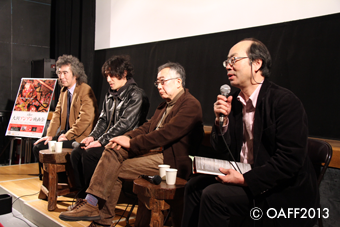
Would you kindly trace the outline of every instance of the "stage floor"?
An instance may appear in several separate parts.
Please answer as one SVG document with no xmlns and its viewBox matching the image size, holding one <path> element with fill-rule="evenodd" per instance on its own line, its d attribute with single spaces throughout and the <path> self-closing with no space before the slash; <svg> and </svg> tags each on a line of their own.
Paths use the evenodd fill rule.
<svg viewBox="0 0 340 227">
<path fill-rule="evenodd" d="M 38 178 L 38 163 L 27 164 L 6 166 L 0 166 L 0 194 L 10 194 L 14 203 L 13 208 L 20 212 L 23 216 L 31 222 L 40 227 L 49 226 L 47 227 L 72 226 L 82 227 L 90 225 L 90 222 L 83 221 L 77 222 L 66 222 L 59 219 L 58 217 L 61 212 L 66 210 L 68 206 L 72 204 L 73 198 L 62 196 L 58 197 L 57 209 L 53 211 L 47 211 L 47 201 L 38 199 L 38 195 L 42 182 Z M 126 207 L 126 204 L 119 204 L 116 208 L 116 216 L 114 222 L 115 224 L 123 213 Z M 136 207 L 130 218 L 129 223 L 133 226 L 137 210 Z M 119 227 L 127 225 L 123 216 L 120 221 L 116 226 Z M 126 216 L 130 209 L 130 206 L 125 213 L 124 216 Z M 26 224 L 22 226 L 27 226 Z"/>
</svg>

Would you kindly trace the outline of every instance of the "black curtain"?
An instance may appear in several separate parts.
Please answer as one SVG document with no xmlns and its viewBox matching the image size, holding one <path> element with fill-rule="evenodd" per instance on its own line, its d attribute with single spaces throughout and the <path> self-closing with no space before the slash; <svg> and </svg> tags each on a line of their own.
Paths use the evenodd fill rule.
<svg viewBox="0 0 340 227">
<path fill-rule="evenodd" d="M 273 65 L 270 80 L 294 92 L 302 102 L 308 115 L 310 136 L 334 139 L 340 139 L 340 119 L 338 115 L 340 108 L 338 104 L 340 100 L 337 94 L 340 84 L 340 78 L 339 74 L 340 68 L 340 57 L 338 53 L 340 49 L 340 13 L 331 15 L 270 25 L 212 34 L 129 46 L 95 51 L 95 74 L 100 78 L 100 67 L 109 56 L 120 54 L 127 54 L 131 56 L 131 61 L 135 68 L 134 79 L 146 92 L 150 100 L 150 109 L 148 117 L 152 115 L 158 104 L 162 101 L 157 90 L 153 85 L 157 75 L 157 67 L 169 61 L 178 62 L 184 66 L 187 74 L 186 85 L 202 105 L 204 122 L 205 125 L 212 125 L 214 120 L 213 105 L 219 92 L 220 86 L 229 82 L 226 71 L 221 62 L 226 59 L 230 48 L 236 43 L 244 38 L 251 37 L 259 39 L 268 47 L 273 59 Z M 102 88 L 101 93 L 97 93 L 97 98 L 102 101 L 108 85 L 106 81 L 98 79 L 96 87 Z M 232 88 L 233 93 L 236 88 Z"/>
<path fill-rule="evenodd" d="M 51 32 L 50 57 L 56 60 L 60 56 L 64 54 L 72 55 L 78 58 L 84 65 L 86 73 L 88 77 L 88 83 L 91 87 L 93 80 L 94 44 L 95 36 L 95 0 L 52 0 L 51 15 Z"/>
</svg>

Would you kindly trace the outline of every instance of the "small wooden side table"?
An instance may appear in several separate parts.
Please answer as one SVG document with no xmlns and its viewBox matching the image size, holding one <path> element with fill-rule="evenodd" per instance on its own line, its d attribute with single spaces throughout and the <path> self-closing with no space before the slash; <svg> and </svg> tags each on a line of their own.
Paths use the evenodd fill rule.
<svg viewBox="0 0 340 227">
<path fill-rule="evenodd" d="M 48 199 L 48 210 L 51 211 L 55 210 L 57 206 L 57 196 L 65 195 L 70 193 L 73 186 L 73 174 L 72 167 L 70 161 L 70 155 L 73 149 L 67 148 L 63 148 L 61 153 L 52 152 L 47 149 L 39 151 L 39 160 L 43 165 L 44 172 L 43 175 L 43 181 L 38 198 L 41 199 Z M 66 172 L 68 183 L 58 183 L 58 172 Z"/>
<path fill-rule="evenodd" d="M 184 188 L 187 181 L 178 177 L 177 177 L 175 185 L 167 185 L 165 181 L 163 181 L 158 185 L 153 184 L 144 179 L 140 178 L 134 180 L 133 191 L 138 197 L 139 203 L 142 202 L 148 210 L 151 210 L 151 214 L 150 227 L 163 227 L 164 216 L 163 215 L 162 210 L 166 210 L 170 208 L 170 205 L 167 203 L 174 204 L 178 201 L 181 205 L 183 201 L 184 192 Z M 138 220 L 138 216 L 142 214 L 137 214 L 136 220 Z M 180 223 L 181 220 L 177 220 L 177 223 Z M 179 211 L 181 215 L 182 211 Z M 181 217 L 178 218 L 181 219 Z"/>
</svg>

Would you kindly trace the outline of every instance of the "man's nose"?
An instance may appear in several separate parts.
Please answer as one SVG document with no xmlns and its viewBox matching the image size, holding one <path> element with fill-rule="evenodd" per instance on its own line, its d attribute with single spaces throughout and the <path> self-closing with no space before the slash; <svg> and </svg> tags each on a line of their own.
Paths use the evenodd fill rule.
<svg viewBox="0 0 340 227">
<path fill-rule="evenodd" d="M 232 68 L 231 64 L 229 63 L 227 63 L 226 68 L 227 71 L 231 70 Z"/>
</svg>

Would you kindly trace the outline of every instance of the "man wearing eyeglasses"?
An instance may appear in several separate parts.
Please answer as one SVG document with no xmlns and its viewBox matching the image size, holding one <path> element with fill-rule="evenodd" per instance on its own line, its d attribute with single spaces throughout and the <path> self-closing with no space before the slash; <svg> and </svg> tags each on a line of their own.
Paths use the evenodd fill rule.
<svg viewBox="0 0 340 227">
<path fill-rule="evenodd" d="M 273 83 L 268 80 L 271 66 L 271 59 L 269 51 L 263 43 L 255 39 L 245 39 L 235 45 L 230 49 L 228 59 L 222 63 L 227 70 L 230 84 L 240 90 L 227 98 L 219 94 L 214 105 L 214 110 L 216 117 L 211 136 L 211 143 L 216 151 L 228 154 L 231 160 L 233 156 L 237 162 L 250 164 L 253 169 L 243 174 L 233 169 L 219 169 L 223 175 L 216 176 L 206 175 L 198 175 L 189 180 L 185 189 L 185 200 L 182 227 L 193 226 L 254 226 L 253 220 L 263 217 L 272 217 L 274 212 L 284 211 L 287 218 L 266 219 L 278 226 L 313 226 L 317 219 L 306 214 L 305 218 L 301 217 L 302 213 L 295 213 L 296 219 L 291 213 L 288 219 L 289 209 L 299 208 L 311 209 L 317 212 L 319 198 L 315 172 L 307 154 L 308 123 L 306 114 L 302 103 L 292 92 Z M 219 119 L 222 113 L 225 117 L 220 127 Z M 224 139 L 230 148 L 232 155 L 228 153 Z M 258 221 L 255 226 L 262 226 L 262 222 Z M 266 212 L 271 207 L 271 214 Z"/>
<path fill-rule="evenodd" d="M 84 200 L 79 201 L 72 211 L 62 212 L 59 217 L 63 220 L 69 221 L 90 220 L 94 221 L 92 226 L 101 225 L 110 225 L 115 215 L 115 208 L 121 191 L 122 183 L 120 177 L 131 179 L 135 179 L 142 175 L 147 175 L 151 176 L 159 174 L 158 165 L 165 163 L 178 170 L 177 176 L 187 180 L 192 173 L 192 164 L 189 154 L 194 154 L 197 150 L 203 137 L 202 110 L 199 101 L 185 89 L 185 70 L 180 64 L 169 62 L 159 67 L 157 79 L 155 83 L 160 95 L 164 101 L 157 108 L 152 118 L 141 126 L 123 135 L 112 138 L 104 151 L 91 180 L 90 186 L 86 192 L 88 193 Z M 143 221 L 149 223 L 150 212 L 146 212 L 145 208 L 139 206 L 137 218 L 135 226 L 147 226 L 138 218 L 142 217 Z M 178 214 L 174 219 L 178 227 L 180 224 L 182 212 L 182 204 L 174 205 L 173 213 Z M 98 206 L 98 202 L 103 205 L 99 210 Z M 139 214 L 143 210 L 143 217 Z"/>
</svg>

